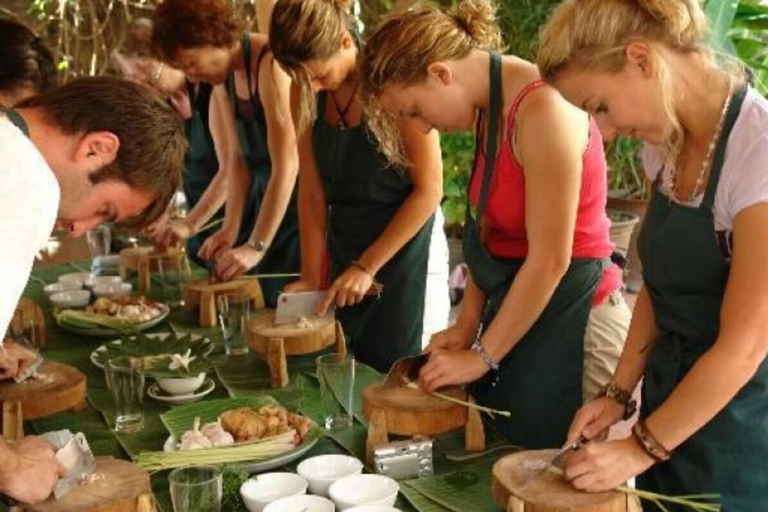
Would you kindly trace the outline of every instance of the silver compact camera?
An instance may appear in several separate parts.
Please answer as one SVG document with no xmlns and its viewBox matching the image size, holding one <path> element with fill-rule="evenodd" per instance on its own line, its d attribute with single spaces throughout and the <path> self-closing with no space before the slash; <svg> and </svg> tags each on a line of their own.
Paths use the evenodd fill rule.
<svg viewBox="0 0 768 512">
<path fill-rule="evenodd" d="M 432 476 L 434 472 L 432 449 L 433 442 L 430 438 L 422 436 L 416 436 L 412 439 L 399 441 L 377 446 L 374 452 L 374 464 L 376 472 L 398 480 Z"/>
</svg>

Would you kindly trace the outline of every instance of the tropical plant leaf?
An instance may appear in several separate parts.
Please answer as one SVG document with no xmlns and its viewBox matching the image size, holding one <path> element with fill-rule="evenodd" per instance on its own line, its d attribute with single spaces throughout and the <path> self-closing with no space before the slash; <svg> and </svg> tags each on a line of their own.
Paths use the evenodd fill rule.
<svg viewBox="0 0 768 512">
<path fill-rule="evenodd" d="M 105 348 L 96 351 L 96 358 L 102 365 L 112 358 L 121 357 L 144 359 L 154 356 L 168 356 L 172 354 L 185 354 L 187 350 L 191 350 L 191 355 L 197 357 L 193 364 L 199 360 L 203 361 L 212 350 L 213 346 L 209 339 L 195 335 L 187 334 L 178 335 L 171 333 L 164 337 L 140 333 L 135 335 L 122 336 L 119 343 L 108 343 L 103 346 Z M 200 371 L 206 371 L 212 367 L 212 362 L 206 361 L 208 368 Z M 160 367 L 153 364 L 151 366 L 160 372 Z M 170 376 L 183 376 L 183 373 L 176 373 Z M 202 367 L 200 363 L 194 367 Z"/>
</svg>

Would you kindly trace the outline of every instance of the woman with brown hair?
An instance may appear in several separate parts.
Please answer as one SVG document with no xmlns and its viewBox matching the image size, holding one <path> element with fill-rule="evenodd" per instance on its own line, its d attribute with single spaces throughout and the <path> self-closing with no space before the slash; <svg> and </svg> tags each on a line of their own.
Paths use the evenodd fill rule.
<svg viewBox="0 0 768 512">
<path fill-rule="evenodd" d="M 745 83 L 743 70 L 718 64 L 706 44 L 707 20 L 698 0 L 570 0 L 559 6 L 543 31 L 539 60 L 542 75 L 571 102 L 594 115 L 607 138 L 625 134 L 646 141 L 643 159 L 647 176 L 655 186 L 638 242 L 645 284 L 637 299 L 627 342 L 612 382 L 625 395 L 644 377 L 642 411 L 632 439 L 591 443 L 567 460 L 565 475 L 577 488 L 595 491 L 610 489 L 637 475 L 638 487 L 666 494 L 718 494 L 724 511 L 739 512 L 768 510 L 768 362 L 768 174 L 768 101 Z M 569 437 L 594 439 L 623 415 L 625 405 L 605 396 L 589 403 L 575 416 Z"/>
<path fill-rule="evenodd" d="M 165 0 L 155 11 L 153 38 L 155 49 L 164 61 L 176 65 L 194 82 L 202 81 L 215 85 L 211 101 L 211 118 L 220 120 L 211 130 L 221 132 L 222 147 L 217 152 L 221 166 L 228 176 L 228 199 L 223 227 L 207 239 L 199 252 L 204 260 L 215 261 L 218 277 L 229 280 L 245 272 L 264 274 L 297 273 L 299 266 L 297 213 L 293 194 L 298 168 L 295 137 L 290 111 L 290 78 L 274 63 L 265 35 L 243 32 L 230 3 L 225 0 Z M 270 279 L 261 281 L 267 304 L 273 307 L 285 280 Z"/>
<path fill-rule="evenodd" d="M 56 70 L 52 54 L 39 37 L 23 24 L 7 19 L 0 19 L 0 106 L 8 108 L 25 99 L 53 88 L 56 84 Z"/>
<path fill-rule="evenodd" d="M 330 285 L 321 310 L 334 303 L 339 307 L 337 313 L 356 357 L 380 371 L 387 371 L 397 358 L 420 353 L 424 315 L 429 246 L 434 216 L 442 191 L 440 151 L 437 133 L 425 133 L 409 120 L 399 123 L 398 129 L 403 138 L 407 164 L 391 166 L 377 146 L 358 98 L 358 87 L 362 77 L 358 65 L 361 50 L 348 0 L 278 0 L 273 10 L 270 28 L 270 43 L 276 59 L 294 78 L 294 108 L 299 136 L 300 176 L 299 196 L 302 252 L 302 280 L 290 286 L 290 290 L 319 290 L 323 284 L 323 259 L 326 243 L 330 260 Z"/>
<path fill-rule="evenodd" d="M 414 8 L 385 18 L 367 38 L 361 70 L 366 103 L 381 128 L 381 138 L 396 148 L 398 139 L 387 130 L 389 117 L 410 118 L 425 130 L 455 131 L 476 128 L 477 145 L 463 240 L 464 256 L 471 272 L 456 325 L 434 336 L 427 350 L 432 354 L 420 374 L 421 385 L 430 391 L 448 385 L 471 383 L 470 389 L 480 403 L 512 412 L 511 418 L 496 418 L 495 423 L 511 442 L 528 448 L 559 447 L 566 439 L 570 416 L 608 381 L 618 358 L 630 315 L 621 295 L 621 272 L 609 259 L 612 249 L 606 212 L 606 165 L 597 124 L 542 82 L 535 65 L 513 56 L 499 56 L 501 38 L 492 6 L 487 0 L 464 0 L 448 12 L 432 6 Z"/>
</svg>

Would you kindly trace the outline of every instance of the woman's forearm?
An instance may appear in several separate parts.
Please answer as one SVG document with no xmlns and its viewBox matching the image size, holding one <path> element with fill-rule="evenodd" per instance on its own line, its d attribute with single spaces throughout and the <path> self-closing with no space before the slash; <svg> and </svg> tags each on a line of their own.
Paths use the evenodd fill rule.
<svg viewBox="0 0 768 512">
<path fill-rule="evenodd" d="M 222 172 L 217 172 L 195 206 L 191 209 L 186 218 L 192 229 L 193 233 L 197 233 L 219 210 L 226 202 L 228 189 L 226 174 Z"/>
<path fill-rule="evenodd" d="M 470 272 L 467 277 L 464 294 L 459 311 L 457 315 L 457 323 L 463 324 L 474 329 L 478 328 L 482 320 L 482 314 L 486 303 L 487 297 L 485 293 L 474 283 Z"/>
<path fill-rule="evenodd" d="M 296 182 L 297 172 L 294 165 L 292 169 L 273 173 L 269 181 L 258 215 L 254 228 L 250 239 L 264 241 L 267 246 L 271 244 L 288 209 Z"/>
<path fill-rule="evenodd" d="M 252 184 L 252 177 L 246 168 L 243 158 L 239 155 L 233 156 L 234 164 L 229 173 L 229 178 L 227 181 L 227 193 L 224 224 L 223 229 L 234 232 L 239 231 L 241 225 L 243 213 L 246 206 L 246 199 Z"/>
</svg>

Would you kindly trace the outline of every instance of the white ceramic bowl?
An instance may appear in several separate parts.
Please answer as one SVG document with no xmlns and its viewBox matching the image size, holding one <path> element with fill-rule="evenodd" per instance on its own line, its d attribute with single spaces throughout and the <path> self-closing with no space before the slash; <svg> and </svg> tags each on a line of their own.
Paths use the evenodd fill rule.
<svg viewBox="0 0 768 512">
<path fill-rule="evenodd" d="M 277 472 L 262 474 L 251 478 L 242 484 L 240 491 L 241 496 L 246 506 L 250 512 L 262 512 L 264 508 L 270 503 L 282 498 L 306 494 L 308 483 L 304 478 L 297 474 L 284 472 Z"/>
<path fill-rule="evenodd" d="M 335 512 L 335 507 L 332 501 L 318 496 L 305 495 L 301 496 L 294 496 L 280 499 L 271 503 L 264 508 L 262 512 Z"/>
<path fill-rule="evenodd" d="M 49 296 L 53 294 L 71 290 L 78 290 L 83 288 L 80 283 L 73 281 L 69 282 L 65 281 L 66 282 L 59 282 L 46 285 L 43 289 L 47 296 Z"/>
<path fill-rule="evenodd" d="M 123 282 L 121 276 L 91 276 L 83 282 L 85 287 L 92 288 L 99 286 L 110 285 L 117 285 Z"/>
<path fill-rule="evenodd" d="M 399 491 L 399 484 L 393 479 L 384 475 L 372 474 L 362 474 L 345 477 L 332 484 L 329 489 L 330 497 L 340 511 L 344 511 L 359 505 L 374 505 L 393 506 Z"/>
<path fill-rule="evenodd" d="M 91 296 L 91 292 L 87 290 L 71 290 L 55 293 L 49 297 L 52 304 L 56 307 L 61 309 L 68 308 L 83 307 L 89 303 Z"/>
<path fill-rule="evenodd" d="M 328 496 L 328 488 L 336 481 L 344 477 L 352 475 L 358 475 L 362 472 L 363 466 L 362 462 L 354 457 L 343 455 L 322 455 L 309 458 L 300 463 L 297 468 L 297 473 L 306 479 L 309 484 L 309 489 L 312 494 L 323 496 Z"/>
<path fill-rule="evenodd" d="M 357 506 L 346 510 L 346 512 L 402 512 L 401 510 L 391 506 L 377 505 L 364 505 L 360 506 Z"/>
<path fill-rule="evenodd" d="M 156 381 L 160 388 L 172 395 L 184 395 L 191 394 L 201 387 L 205 379 L 206 374 L 202 372 L 195 377 L 165 378 L 157 378 Z"/>
<path fill-rule="evenodd" d="M 58 281 L 62 283 L 64 282 L 71 283 L 79 283 L 79 286 L 82 287 L 86 281 L 91 277 L 91 272 L 77 272 L 75 273 L 64 274 L 59 276 Z"/>
<path fill-rule="evenodd" d="M 92 287 L 92 291 L 96 297 L 112 298 L 129 294 L 132 290 L 132 285 L 129 283 L 118 282 L 120 283 L 111 283 L 97 284 Z"/>
</svg>

